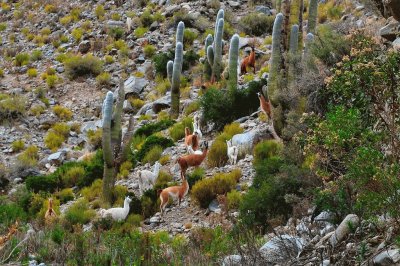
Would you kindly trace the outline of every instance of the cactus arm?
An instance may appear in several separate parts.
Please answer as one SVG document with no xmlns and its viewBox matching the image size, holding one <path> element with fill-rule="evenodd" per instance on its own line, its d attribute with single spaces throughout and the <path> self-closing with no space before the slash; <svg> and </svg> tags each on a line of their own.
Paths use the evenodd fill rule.
<svg viewBox="0 0 400 266">
<path fill-rule="evenodd" d="M 207 59 L 210 65 L 212 65 L 214 61 L 214 50 L 212 46 L 210 45 L 207 50 Z"/>
<path fill-rule="evenodd" d="M 185 28 L 184 22 L 180 21 L 178 24 L 176 32 L 176 43 L 183 43 L 184 28 Z"/>
<path fill-rule="evenodd" d="M 172 79 L 173 67 L 173 63 L 175 63 L 171 60 L 169 60 L 167 64 L 167 76 L 170 83 L 172 83 Z"/>
<path fill-rule="evenodd" d="M 318 1 L 318 0 L 310 0 L 309 5 L 309 12 L 307 29 L 307 33 L 312 33 L 314 34 L 315 32 L 317 21 Z"/>
<path fill-rule="evenodd" d="M 224 21 L 222 17 L 218 22 L 217 28 L 216 35 L 214 42 L 215 49 L 214 50 L 214 62 L 212 66 L 213 68 L 213 77 L 215 80 L 219 80 L 220 78 L 222 65 L 221 60 L 222 62 L 222 37 L 223 35 Z"/>
<path fill-rule="evenodd" d="M 236 33 L 231 39 L 229 53 L 229 68 L 228 75 L 229 81 L 228 83 L 229 89 L 232 93 L 233 92 L 237 90 L 238 76 L 237 70 L 238 68 L 239 47 L 239 37 Z"/>
<path fill-rule="evenodd" d="M 123 103 L 125 99 L 124 87 L 124 83 L 121 79 L 119 86 L 118 92 L 118 96 L 116 100 L 116 106 L 113 115 L 113 123 L 111 129 L 111 140 L 114 151 L 113 151 L 115 156 L 118 154 L 121 147 L 122 131 L 121 123 L 122 117 L 123 107 Z"/>
<path fill-rule="evenodd" d="M 112 167 L 113 163 L 113 155 L 111 141 L 111 122 L 112 118 L 113 102 L 114 101 L 113 97 L 113 93 L 109 91 L 107 94 L 105 99 L 103 103 L 103 108 L 102 112 L 103 118 L 103 133 L 102 138 L 103 156 L 105 164 L 109 167 Z"/>
<path fill-rule="evenodd" d="M 298 54 L 298 42 L 299 28 L 297 24 L 293 25 L 291 30 L 289 46 L 288 61 L 288 85 L 291 89 L 296 78 L 298 62 L 299 57 Z"/>
<path fill-rule="evenodd" d="M 175 55 L 173 66 L 172 80 L 171 87 L 171 115 L 176 118 L 179 114 L 179 109 L 180 87 L 180 77 L 182 68 L 183 60 L 183 44 L 179 42 L 179 43 L 176 44 Z"/>
<path fill-rule="evenodd" d="M 218 24 L 218 23 L 220 19 L 224 19 L 224 10 L 222 9 L 220 9 L 217 14 L 216 22 L 215 24 L 214 35 L 214 39 L 216 39 Z M 215 43 L 214 41 L 213 47 L 215 50 Z"/>
</svg>

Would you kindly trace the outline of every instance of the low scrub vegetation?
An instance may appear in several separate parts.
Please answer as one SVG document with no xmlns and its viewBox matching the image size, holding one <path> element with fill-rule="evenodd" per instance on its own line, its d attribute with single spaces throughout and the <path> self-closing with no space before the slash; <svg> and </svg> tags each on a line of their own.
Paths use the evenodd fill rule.
<svg viewBox="0 0 400 266">
<path fill-rule="evenodd" d="M 98 58 L 92 55 L 88 54 L 89 55 L 82 56 L 76 55 L 78 56 L 72 56 L 64 61 L 65 69 L 66 73 L 70 79 L 74 79 L 81 76 L 89 75 L 89 74 L 93 75 L 97 75 L 101 73 L 102 71 L 103 66 L 103 62 Z"/>
</svg>

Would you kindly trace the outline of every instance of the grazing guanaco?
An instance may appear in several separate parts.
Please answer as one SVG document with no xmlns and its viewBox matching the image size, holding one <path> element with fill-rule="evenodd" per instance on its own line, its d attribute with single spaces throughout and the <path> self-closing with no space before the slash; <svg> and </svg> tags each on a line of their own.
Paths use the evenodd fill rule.
<svg viewBox="0 0 400 266">
<path fill-rule="evenodd" d="M 260 101 L 260 105 L 261 109 L 268 117 L 268 118 L 270 122 L 272 118 L 271 103 L 268 97 L 267 96 L 267 100 L 262 93 L 258 92 L 257 94 Z"/>
<path fill-rule="evenodd" d="M 196 154 L 196 153 L 183 156 L 179 158 L 178 159 L 177 161 L 180 166 L 181 170 L 181 174 L 185 175 L 188 168 L 188 167 L 193 166 L 197 167 L 198 166 L 203 162 L 207 155 L 208 149 L 208 144 L 206 141 L 202 154 Z"/>
<path fill-rule="evenodd" d="M 53 208 L 53 202 L 52 198 L 49 198 L 48 203 L 48 208 L 45 214 L 45 223 L 48 224 L 52 223 L 57 217 L 57 215 Z"/>
<path fill-rule="evenodd" d="M 189 153 L 189 147 L 191 146 L 193 151 L 196 151 L 198 148 L 199 144 L 198 137 L 196 132 L 195 131 L 192 135 L 188 127 L 186 127 L 185 130 L 185 145 Z"/>
<path fill-rule="evenodd" d="M 160 207 L 161 217 L 163 214 L 164 210 L 169 200 L 170 195 L 174 200 L 178 198 L 178 206 L 180 206 L 181 201 L 187 194 L 189 189 L 189 185 L 184 175 L 181 172 L 182 183 L 180 186 L 176 186 L 168 187 L 160 191 L 160 198 L 161 202 Z"/>
<path fill-rule="evenodd" d="M 11 237 L 19 230 L 17 229 L 19 224 L 17 220 L 9 229 L 7 234 L 3 236 L 0 236 L 0 250 L 1 250 L 4 244 L 11 239 Z"/>
<path fill-rule="evenodd" d="M 253 43 L 252 50 L 249 56 L 247 56 L 242 60 L 241 65 L 241 74 L 243 74 L 247 73 L 247 67 L 253 67 L 253 71 L 255 75 L 256 70 L 255 69 L 255 50 L 254 45 Z"/>
</svg>

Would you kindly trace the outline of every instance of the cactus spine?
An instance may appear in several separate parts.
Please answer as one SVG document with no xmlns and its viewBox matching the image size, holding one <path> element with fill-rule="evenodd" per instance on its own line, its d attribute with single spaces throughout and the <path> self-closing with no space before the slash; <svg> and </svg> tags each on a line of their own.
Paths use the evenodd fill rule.
<svg viewBox="0 0 400 266">
<path fill-rule="evenodd" d="M 282 59 L 280 46 L 281 44 L 281 35 L 283 19 L 283 15 L 284 14 L 280 13 L 276 16 L 273 27 L 272 40 L 272 53 L 270 61 L 268 81 L 268 91 L 270 94 L 271 100 L 274 100 L 275 92 L 278 86 L 278 76 L 280 71 L 281 59 Z"/>
<path fill-rule="evenodd" d="M 214 44 L 213 53 L 214 55 L 212 67 L 212 75 L 211 82 L 218 81 L 220 78 L 222 66 L 222 40 L 224 23 L 224 19 L 220 18 L 218 21 L 216 33 L 215 32 Z"/>
<path fill-rule="evenodd" d="M 308 26 L 307 24 L 307 33 L 311 33 L 315 34 L 315 32 L 317 21 L 317 20 L 318 0 L 310 0 L 309 5 Z"/>
<path fill-rule="evenodd" d="M 183 59 L 183 45 L 180 41 L 176 45 L 174 62 L 173 63 L 173 68 L 171 80 L 171 116 L 175 118 L 178 117 L 179 113 L 179 108 L 180 102 L 179 104 L 180 94 L 180 77 L 182 69 Z"/>
<path fill-rule="evenodd" d="M 205 42 L 205 51 L 206 59 L 204 62 L 204 72 L 205 76 L 208 80 L 210 79 L 212 74 L 212 70 L 211 65 L 208 59 L 208 47 L 210 47 L 212 49 L 213 38 L 211 34 L 209 34 L 206 39 Z M 210 56 L 212 59 L 211 63 L 212 61 L 213 63 L 213 55 L 210 55 Z"/>
<path fill-rule="evenodd" d="M 288 87 L 291 88 L 296 77 L 298 66 L 298 44 L 299 26 L 295 24 L 296 25 L 293 25 L 291 30 L 289 46 L 288 61 Z"/>
<path fill-rule="evenodd" d="M 179 42 L 183 44 L 184 29 L 185 27 L 184 22 L 180 21 L 178 24 L 176 34 L 176 43 L 180 43 Z"/>
<path fill-rule="evenodd" d="M 121 162 L 122 152 L 125 149 L 121 149 L 122 131 L 121 126 L 123 103 L 125 95 L 123 81 L 121 81 L 119 87 L 115 110 L 113 111 L 113 102 L 114 100 L 113 93 L 109 91 L 103 103 L 103 108 L 102 112 L 103 118 L 103 128 L 102 143 L 104 163 L 103 184 L 103 197 L 106 202 L 112 203 L 112 194 L 116 176 Z"/>
<path fill-rule="evenodd" d="M 231 92 L 233 92 L 237 90 L 238 78 L 238 67 L 239 47 L 239 37 L 236 33 L 231 39 L 229 53 L 229 66 L 228 87 Z"/>
</svg>

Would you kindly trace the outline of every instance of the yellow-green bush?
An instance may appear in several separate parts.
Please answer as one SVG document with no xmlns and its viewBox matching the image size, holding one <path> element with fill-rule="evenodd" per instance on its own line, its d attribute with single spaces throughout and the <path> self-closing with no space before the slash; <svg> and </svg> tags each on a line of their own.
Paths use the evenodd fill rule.
<svg viewBox="0 0 400 266">
<path fill-rule="evenodd" d="M 13 142 L 12 141 L 12 146 L 11 144 L 13 152 L 18 152 L 24 149 L 25 145 L 25 142 L 22 140 L 17 140 Z"/>
<path fill-rule="evenodd" d="M 142 161 L 143 163 L 147 163 L 154 164 L 159 158 L 160 160 L 161 155 L 163 151 L 163 148 L 160 146 L 157 145 L 153 147 L 147 152 Z"/>
<path fill-rule="evenodd" d="M 113 206 L 115 207 L 119 207 L 123 206 L 124 202 L 124 200 L 128 192 L 128 188 L 124 186 L 120 185 L 116 185 L 114 188 L 113 193 L 114 202 Z"/>
<path fill-rule="evenodd" d="M 83 34 L 83 30 L 79 28 L 76 28 L 72 30 L 71 34 L 75 41 L 75 42 L 79 42 L 81 39 Z"/>
<path fill-rule="evenodd" d="M 55 75 L 47 75 L 46 78 L 46 83 L 49 89 L 50 88 L 54 88 L 56 84 L 58 81 L 58 77 Z"/>
<path fill-rule="evenodd" d="M 240 192 L 236 190 L 233 190 L 227 193 L 226 202 L 226 206 L 228 210 L 237 209 L 238 209 L 242 200 L 242 196 Z"/>
<path fill-rule="evenodd" d="M 66 187 L 70 187 L 75 186 L 78 182 L 84 178 L 85 174 L 85 169 L 81 166 L 74 166 L 66 171 L 62 176 L 61 178 L 64 186 Z"/>
<path fill-rule="evenodd" d="M 98 58 L 90 54 L 83 56 L 76 55 L 78 56 L 72 56 L 64 61 L 65 69 L 67 75 L 70 79 L 74 79 L 80 76 L 89 75 L 87 74 L 97 75 L 101 73 L 102 71 L 103 66 L 103 62 Z"/>
<path fill-rule="evenodd" d="M 283 148 L 282 144 L 274 140 L 266 140 L 257 144 L 254 148 L 254 163 L 256 164 L 264 160 L 280 154 Z"/>
<path fill-rule="evenodd" d="M 96 77 L 96 79 L 97 85 L 100 86 L 109 86 L 110 84 L 111 79 L 111 75 L 109 73 L 105 72 L 104 72 L 100 74 Z"/>
<path fill-rule="evenodd" d="M 108 55 L 107 54 L 104 58 L 106 64 L 112 64 L 114 62 L 114 58 L 112 56 Z"/>
<path fill-rule="evenodd" d="M 64 138 L 68 138 L 70 130 L 71 130 L 70 126 L 65 123 L 61 122 L 59 123 L 57 123 L 52 126 L 52 130 L 56 133 L 63 136 Z"/>
<path fill-rule="evenodd" d="M 200 108 L 200 105 L 198 101 L 193 101 L 195 102 L 192 102 L 188 105 L 187 106 L 184 111 L 185 115 L 187 116 L 196 111 Z"/>
<path fill-rule="evenodd" d="M 102 129 L 100 128 L 96 130 L 89 130 L 87 133 L 88 140 L 89 144 L 93 146 L 93 149 L 96 149 L 100 147 L 102 143 Z"/>
<path fill-rule="evenodd" d="M 118 176 L 119 179 L 123 179 L 128 177 L 129 173 L 129 172 L 132 168 L 133 166 L 132 162 L 128 161 L 125 161 L 125 162 L 121 164 Z"/>
<path fill-rule="evenodd" d="M 129 101 L 132 107 L 136 110 L 140 109 L 144 104 L 146 102 L 142 100 L 137 98 L 128 98 Z"/>
<path fill-rule="evenodd" d="M 87 201 L 84 199 L 80 199 L 72 205 L 66 212 L 64 217 L 68 225 L 83 224 L 81 225 L 88 223 L 96 214 L 97 213 L 93 210 L 89 209 L 89 205 Z"/>
<path fill-rule="evenodd" d="M 234 189 L 237 183 L 241 176 L 241 170 L 237 169 L 229 173 L 219 173 L 215 174 L 212 178 L 203 179 L 197 182 L 192 188 L 192 196 L 194 199 L 201 207 L 206 208 L 217 195 L 222 195 L 229 192 Z"/>
<path fill-rule="evenodd" d="M 1 94 L 0 92 L 0 121 L 4 119 L 7 119 L 19 116 L 20 115 L 24 115 L 26 110 L 26 100 L 24 97 L 17 95 L 13 95 L 11 96 L 7 94 Z"/>
<path fill-rule="evenodd" d="M 162 189 L 168 186 L 168 182 L 169 184 L 172 180 L 173 182 L 173 177 L 168 173 L 164 171 L 161 170 L 156 180 L 154 187 L 154 189 Z"/>
<path fill-rule="evenodd" d="M 235 122 L 224 126 L 223 133 L 227 134 L 227 136 L 231 138 L 232 137 L 237 134 L 240 134 L 244 132 L 243 128 L 241 128 L 239 123 Z"/>
<path fill-rule="evenodd" d="M 174 141 L 177 141 L 181 139 L 185 136 L 185 127 L 187 127 L 189 128 L 191 133 L 193 132 L 193 124 L 192 126 L 193 119 L 190 117 L 186 117 L 179 123 L 174 124 L 170 129 L 169 127 L 169 133 L 171 137 Z"/>
<path fill-rule="evenodd" d="M 94 181 L 90 187 L 86 187 L 81 190 L 81 193 L 86 200 L 90 202 L 96 199 L 101 197 L 102 189 L 102 179 L 98 179 Z"/>
<path fill-rule="evenodd" d="M 47 4 L 44 9 L 46 13 L 55 13 L 57 12 L 57 8 L 53 5 L 51 4 Z"/>
<path fill-rule="evenodd" d="M 148 44 L 144 46 L 143 51 L 145 55 L 146 58 L 152 58 L 156 51 L 156 49 L 153 45 L 149 44 Z"/>
<path fill-rule="evenodd" d="M 140 38 L 144 36 L 146 32 L 147 33 L 148 32 L 148 28 L 140 27 L 139 27 L 134 30 L 134 34 L 136 38 Z"/>
<path fill-rule="evenodd" d="M 62 190 L 55 194 L 60 201 L 60 203 L 65 203 L 69 201 L 74 200 L 74 194 L 72 188 L 67 188 Z"/>
<path fill-rule="evenodd" d="M 29 63 L 30 58 L 29 54 L 25 53 L 20 53 L 15 56 L 15 65 L 17 66 L 21 66 L 25 65 Z"/>
<path fill-rule="evenodd" d="M 163 165 L 167 164 L 170 159 L 170 156 L 169 155 L 165 155 L 163 156 L 158 160 L 161 165 Z"/>
<path fill-rule="evenodd" d="M 65 140 L 66 139 L 62 136 L 53 131 L 50 130 L 45 137 L 44 142 L 46 147 L 53 151 L 57 151 L 57 149 L 61 147 L 62 144 Z"/>
<path fill-rule="evenodd" d="M 73 114 L 72 111 L 65 107 L 58 105 L 57 105 L 53 107 L 53 111 L 56 116 L 63 120 L 71 120 Z"/>
<path fill-rule="evenodd" d="M 95 14 L 98 19 L 102 19 L 105 15 L 105 13 L 104 6 L 102 5 L 97 5 L 95 9 Z"/>
<path fill-rule="evenodd" d="M 25 151 L 20 154 L 19 154 L 17 158 L 20 165 L 20 166 L 25 167 L 31 167 L 36 166 L 38 158 L 39 158 L 38 153 L 38 147 L 34 145 L 33 145 L 26 148 Z"/>
<path fill-rule="evenodd" d="M 36 77 L 37 75 L 37 69 L 33 68 L 31 68 L 27 70 L 28 77 Z"/>
</svg>

